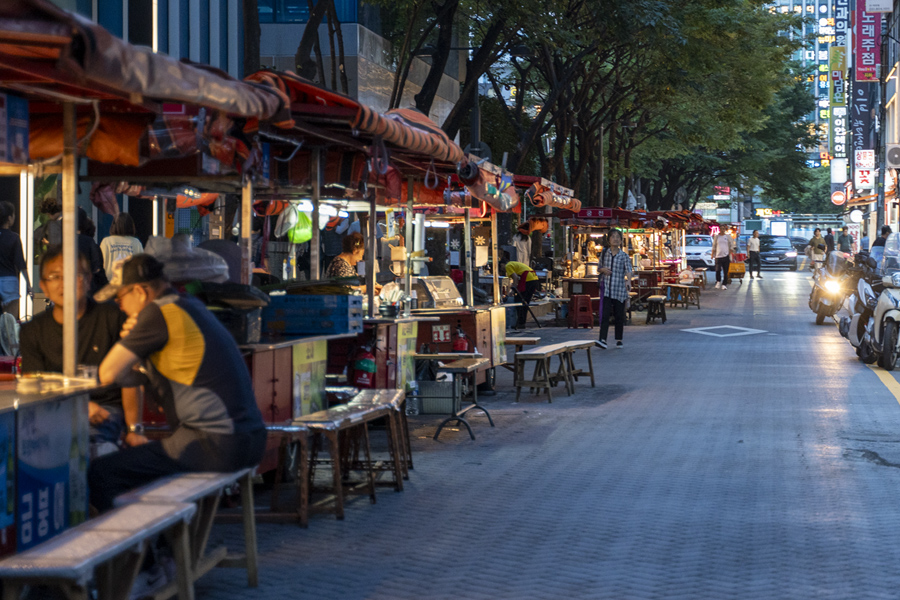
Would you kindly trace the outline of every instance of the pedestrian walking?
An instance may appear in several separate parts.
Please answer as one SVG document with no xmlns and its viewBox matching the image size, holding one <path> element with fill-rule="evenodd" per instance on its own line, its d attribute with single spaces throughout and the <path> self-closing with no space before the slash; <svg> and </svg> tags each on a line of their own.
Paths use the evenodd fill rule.
<svg viewBox="0 0 900 600">
<path fill-rule="evenodd" d="M 716 283 L 715 288 L 725 290 L 730 282 L 729 271 L 731 260 L 731 256 L 734 251 L 734 242 L 730 235 L 725 232 L 720 232 L 713 238 L 713 257 L 715 261 L 716 275 Z"/>
<path fill-rule="evenodd" d="M 835 250 L 835 239 L 831 228 L 826 228 L 826 234 L 824 237 L 826 244 L 826 256 Z"/>
<path fill-rule="evenodd" d="M 852 246 L 853 240 L 852 236 L 848 232 L 848 227 L 844 226 L 837 240 L 837 246 L 839 251 L 848 253 L 852 251 Z"/>
<path fill-rule="evenodd" d="M 599 267 L 598 271 L 601 294 L 601 318 L 599 339 L 595 344 L 602 349 L 606 349 L 608 345 L 606 340 L 611 316 L 615 312 L 615 330 L 616 348 L 622 349 L 626 308 L 631 288 L 631 281 L 632 269 L 631 262 L 626 252 L 622 250 L 623 236 L 619 230 L 613 228 L 607 235 L 607 245 L 599 256 Z"/>
<path fill-rule="evenodd" d="M 885 247 L 886 239 L 892 232 L 891 226 L 885 225 L 881 229 L 881 234 L 872 244 L 872 248 L 880 246 Z"/>
<path fill-rule="evenodd" d="M 750 279 L 754 278 L 753 274 L 754 266 L 756 271 L 756 278 L 762 279 L 760 271 L 761 267 L 759 231 L 754 231 L 751 238 L 747 240 L 748 260 L 748 269 L 750 273 Z"/>
<path fill-rule="evenodd" d="M 821 271 L 825 258 L 827 250 L 827 244 L 824 237 L 821 234 L 821 229 L 815 228 L 814 235 L 807 247 L 808 255 L 811 262 L 810 268 L 813 270 L 813 278 L 815 279 Z"/>
<path fill-rule="evenodd" d="M 108 281 L 114 276 L 114 263 L 121 260 L 125 260 L 136 254 L 143 253 L 143 247 L 141 243 L 136 237 L 136 229 L 134 221 L 130 214 L 123 212 L 116 216 L 110 228 L 110 235 L 101 240 L 100 247 L 104 268 Z"/>
<path fill-rule="evenodd" d="M 31 284 L 29 280 L 20 237 L 10 229 L 15 221 L 15 210 L 12 203 L 3 200 L 0 204 L 0 304 L 3 312 L 9 313 L 18 319 L 20 297 L 19 292 L 19 275 L 22 274 L 25 278 L 27 293 L 32 294 Z"/>
</svg>

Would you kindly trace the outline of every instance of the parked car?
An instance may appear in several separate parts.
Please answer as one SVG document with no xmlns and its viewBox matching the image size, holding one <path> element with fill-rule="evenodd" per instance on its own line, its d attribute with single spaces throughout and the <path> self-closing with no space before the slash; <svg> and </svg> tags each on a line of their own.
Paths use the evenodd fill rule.
<svg viewBox="0 0 900 600">
<path fill-rule="evenodd" d="M 685 238 L 685 257 L 690 268 L 714 268 L 715 262 L 712 257 L 712 237 L 708 235 L 687 235 Z"/>
</svg>

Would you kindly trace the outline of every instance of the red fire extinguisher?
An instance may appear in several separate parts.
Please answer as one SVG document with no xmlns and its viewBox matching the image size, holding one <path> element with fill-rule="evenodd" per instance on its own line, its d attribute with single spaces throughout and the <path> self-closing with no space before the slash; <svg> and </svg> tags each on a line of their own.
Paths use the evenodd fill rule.
<svg viewBox="0 0 900 600">
<path fill-rule="evenodd" d="M 458 321 L 457 332 L 457 336 L 453 343 L 453 352 L 469 352 L 469 344 L 464 331 L 462 329 L 460 320 Z"/>
<path fill-rule="evenodd" d="M 360 388 L 373 388 L 375 384 L 375 378 L 376 366 L 375 357 L 367 347 L 363 347 L 354 359 L 355 381 L 355 385 Z"/>
</svg>

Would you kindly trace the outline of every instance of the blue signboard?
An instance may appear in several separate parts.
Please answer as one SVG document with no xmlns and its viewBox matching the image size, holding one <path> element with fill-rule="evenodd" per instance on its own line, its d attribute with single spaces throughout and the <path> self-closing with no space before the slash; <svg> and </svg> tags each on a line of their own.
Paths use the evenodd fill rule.
<svg viewBox="0 0 900 600">
<path fill-rule="evenodd" d="M 26 550 L 60 533 L 70 526 L 81 523 L 86 519 L 88 508 L 87 482 L 86 478 L 88 451 L 88 426 L 87 395 L 63 400 L 21 405 L 17 413 L 16 436 L 18 456 L 16 523 L 18 551 Z"/>
<path fill-rule="evenodd" d="M 29 109 L 27 100 L 6 94 L 0 94 L 0 162 L 20 164 L 27 164 L 29 160 Z"/>
<path fill-rule="evenodd" d="M 4 556 L 15 552 L 16 546 L 15 523 L 15 483 L 16 471 L 15 467 L 16 459 L 15 434 L 15 411 L 10 411 L 0 415 L 0 556 Z"/>
</svg>

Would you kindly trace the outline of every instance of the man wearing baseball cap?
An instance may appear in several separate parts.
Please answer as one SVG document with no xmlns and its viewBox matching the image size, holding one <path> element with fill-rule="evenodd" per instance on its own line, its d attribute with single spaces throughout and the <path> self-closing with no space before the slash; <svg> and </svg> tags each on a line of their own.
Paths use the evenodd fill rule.
<svg viewBox="0 0 900 600">
<path fill-rule="evenodd" d="M 258 464 L 265 452 L 266 432 L 254 395 L 248 370 L 232 337 L 202 304 L 194 298 L 179 295 L 169 284 L 163 272 L 163 264 L 148 254 L 138 254 L 123 262 L 110 284 L 96 294 L 98 301 L 113 297 L 128 317 L 123 327 L 120 340 L 110 351 L 99 367 L 100 383 L 132 383 L 136 368 L 141 368 L 149 380 L 149 387 L 161 404 L 173 434 L 168 438 L 125 449 L 92 462 L 89 471 L 90 502 L 101 512 L 109 509 L 117 495 L 165 475 L 189 471 L 232 471 Z"/>
</svg>

